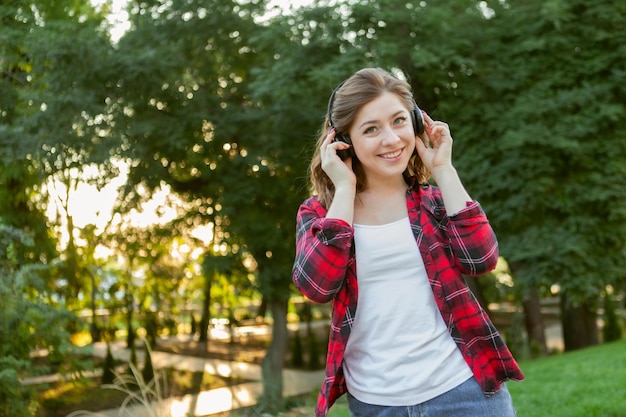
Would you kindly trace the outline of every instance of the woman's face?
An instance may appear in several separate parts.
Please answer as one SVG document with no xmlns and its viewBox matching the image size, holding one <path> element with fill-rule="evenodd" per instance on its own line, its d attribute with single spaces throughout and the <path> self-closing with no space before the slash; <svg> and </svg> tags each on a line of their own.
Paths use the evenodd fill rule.
<svg viewBox="0 0 626 417">
<path fill-rule="evenodd" d="M 361 107 L 357 113 L 349 133 L 355 153 L 361 163 L 368 182 L 387 179 L 391 177 L 395 178 L 404 172 L 415 149 L 415 136 L 409 110 L 405 106 L 402 100 L 396 94 L 386 92 Z"/>
</svg>

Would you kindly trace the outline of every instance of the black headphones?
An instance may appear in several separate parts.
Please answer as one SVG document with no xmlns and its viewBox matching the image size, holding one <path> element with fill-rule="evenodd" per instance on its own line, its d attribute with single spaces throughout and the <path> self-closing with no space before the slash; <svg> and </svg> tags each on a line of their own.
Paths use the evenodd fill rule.
<svg viewBox="0 0 626 417">
<path fill-rule="evenodd" d="M 423 115 L 414 98 L 413 99 L 414 108 L 410 111 L 410 115 L 415 135 L 421 135 L 424 131 L 424 120 Z M 355 157 L 355 155 L 350 137 L 347 133 L 336 132 L 333 142 L 341 141 L 351 145 L 350 148 L 337 151 L 337 155 L 343 160 L 344 160 L 350 157 Z M 334 128 L 331 115 L 333 105 L 336 93 L 346 81 L 344 79 L 333 91 L 329 99 L 327 111 L 327 117 L 330 127 Z"/>
</svg>

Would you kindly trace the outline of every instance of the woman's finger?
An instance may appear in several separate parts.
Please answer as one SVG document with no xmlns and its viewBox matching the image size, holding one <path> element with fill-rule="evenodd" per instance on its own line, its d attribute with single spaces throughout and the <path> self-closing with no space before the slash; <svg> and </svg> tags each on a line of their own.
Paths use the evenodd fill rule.
<svg viewBox="0 0 626 417">
<path fill-rule="evenodd" d="M 335 136 L 336 132 L 334 127 L 330 129 L 327 135 L 327 136 L 326 140 L 327 144 L 333 143 L 332 142 Z"/>
<path fill-rule="evenodd" d="M 434 120 L 424 111 L 422 109 L 423 120 L 424 118 L 425 125 L 429 125 L 433 123 Z"/>
</svg>

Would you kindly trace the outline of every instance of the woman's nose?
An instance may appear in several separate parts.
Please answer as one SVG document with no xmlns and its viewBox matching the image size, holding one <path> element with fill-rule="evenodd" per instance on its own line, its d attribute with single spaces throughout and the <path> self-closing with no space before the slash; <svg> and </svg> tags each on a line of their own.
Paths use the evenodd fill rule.
<svg viewBox="0 0 626 417">
<path fill-rule="evenodd" d="M 400 137 L 390 128 L 386 128 L 383 132 L 383 144 L 388 145 L 392 145 L 397 143 L 400 141 Z"/>
</svg>

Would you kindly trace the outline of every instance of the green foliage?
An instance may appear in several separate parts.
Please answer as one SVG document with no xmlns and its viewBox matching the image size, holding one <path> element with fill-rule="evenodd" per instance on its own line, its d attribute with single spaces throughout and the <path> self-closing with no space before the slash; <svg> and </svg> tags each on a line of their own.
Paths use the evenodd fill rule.
<svg viewBox="0 0 626 417">
<path fill-rule="evenodd" d="M 155 417 L 169 417 L 171 414 L 171 401 L 167 399 L 167 384 L 160 374 L 156 374 L 153 380 L 148 381 L 144 380 L 141 373 L 134 364 L 129 363 L 129 368 L 130 372 L 126 374 L 117 374 L 113 384 L 103 385 L 102 388 L 116 391 L 126 395 L 121 404 L 119 410 L 120 415 L 133 416 L 140 412 L 142 416 Z M 92 416 L 97 417 L 99 413 L 84 410 L 81 410 L 70 413 L 67 417 Z"/>
<path fill-rule="evenodd" d="M 14 358 L 10 357 L 0 357 L 0 364 L 3 368 L 0 372 L 0 416 L 5 417 L 30 417 L 35 415 L 36 402 L 33 390 L 29 387 L 23 386 L 20 381 L 18 371 L 28 368 L 25 361 L 18 361 Z"/>
<path fill-rule="evenodd" d="M 474 197 L 482 202 L 499 237 L 501 253 L 508 261 L 518 281 L 518 289 L 558 285 L 577 302 L 599 294 L 604 285 L 622 279 L 626 206 L 622 179 L 626 171 L 626 145 L 623 138 L 626 133 L 626 113 L 624 107 L 626 73 L 618 69 L 625 65 L 624 33 L 617 28 L 626 16 L 626 6 L 610 1 L 532 2 L 507 2 L 506 8 L 493 5 L 495 15 L 484 22 L 481 47 L 463 51 L 477 62 L 470 75 L 459 81 L 455 101 L 442 104 L 441 109 L 452 121 L 459 170 Z"/>
<path fill-rule="evenodd" d="M 51 181 L 61 181 L 71 189 L 77 182 L 76 174 L 95 164 L 103 169 L 89 180 L 97 186 L 103 186 L 110 177 L 104 173 L 118 174 L 116 170 L 109 162 L 116 137 L 110 129 L 111 119 L 103 116 L 106 112 L 107 91 L 112 84 L 109 78 L 112 60 L 107 59 L 113 47 L 100 28 L 102 19 L 87 0 L 50 2 L 42 1 L 18 1 L 0 5 L 3 44 L 0 65 L 2 69 L 2 97 L 7 92 L 7 100 L 2 101 L 0 112 L 2 119 L 2 142 L 0 146 L 0 210 L 8 223 L 16 227 L 32 229 L 35 243 L 31 257 L 45 263 L 56 261 L 57 239 L 62 226 L 59 218 L 50 221 L 44 214 L 53 195 Z M 81 273 L 80 252 L 72 240 L 77 235 L 70 212 L 75 209 L 64 205 L 65 223 L 70 239 L 62 261 L 49 270 L 46 285 L 55 292 L 54 300 L 64 307 L 75 308 L 81 291 L 86 284 L 87 274 Z M 63 206 L 67 201 L 60 194 L 57 203 Z"/>
<path fill-rule="evenodd" d="M 0 416 L 25 417 L 34 415 L 34 401 L 33 392 L 27 387 L 21 385 L 19 378 L 32 372 L 30 360 L 30 352 L 37 349 L 47 349 L 51 361 L 63 354 L 72 353 L 67 347 L 69 336 L 65 330 L 73 317 L 67 312 L 53 308 L 45 302 L 46 288 L 41 277 L 47 268 L 34 263 L 24 264 L 20 254 L 26 253 L 33 240 L 22 231 L 0 223 L 0 274 L 3 278 L 0 283 L 0 370 Z"/>
</svg>

